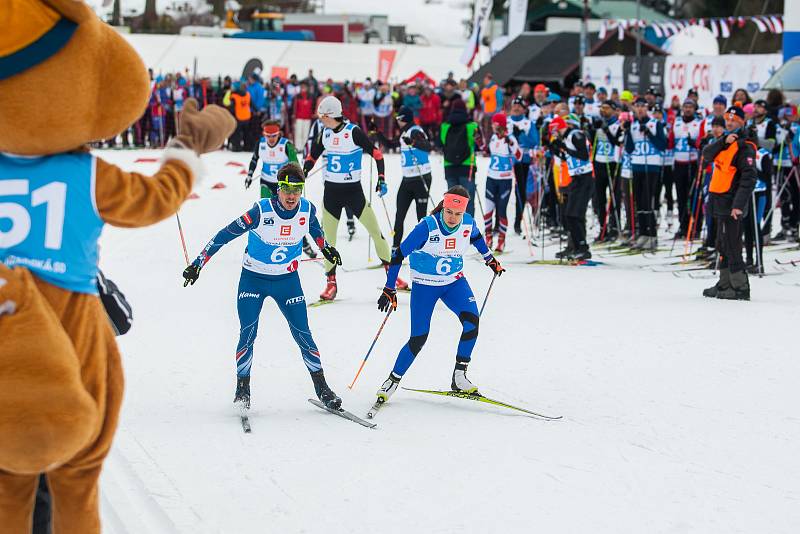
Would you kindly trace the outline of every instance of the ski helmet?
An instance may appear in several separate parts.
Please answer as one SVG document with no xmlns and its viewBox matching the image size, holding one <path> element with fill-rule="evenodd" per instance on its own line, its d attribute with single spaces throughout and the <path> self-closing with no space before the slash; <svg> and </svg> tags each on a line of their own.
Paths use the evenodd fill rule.
<svg viewBox="0 0 800 534">
<path fill-rule="evenodd" d="M 402 121 L 407 124 L 413 123 L 414 119 L 414 115 L 410 108 L 406 106 L 401 106 L 398 110 L 396 114 L 396 118 Z"/>
<path fill-rule="evenodd" d="M 333 118 L 338 118 L 342 117 L 342 105 L 339 99 L 334 96 L 330 95 L 322 99 L 319 104 L 317 110 L 317 114 L 320 116 L 327 116 Z"/>
</svg>

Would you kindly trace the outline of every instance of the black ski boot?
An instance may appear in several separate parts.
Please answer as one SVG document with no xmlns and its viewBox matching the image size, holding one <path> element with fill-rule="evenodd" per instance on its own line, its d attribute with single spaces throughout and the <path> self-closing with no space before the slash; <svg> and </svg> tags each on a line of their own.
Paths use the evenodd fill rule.
<svg viewBox="0 0 800 534">
<path fill-rule="evenodd" d="M 234 401 L 235 404 L 245 409 L 250 409 L 250 377 L 237 378 L 237 386 Z"/>
<path fill-rule="evenodd" d="M 717 298 L 721 291 L 726 291 L 730 289 L 731 285 L 731 274 L 729 269 L 725 268 L 719 270 L 720 274 L 719 281 L 713 286 L 704 290 L 703 295 L 704 297 Z"/>
<path fill-rule="evenodd" d="M 555 255 L 554 255 L 556 259 L 567 259 L 576 252 L 572 247 L 569 246 L 564 249 L 560 251 L 555 253 Z"/>
<path fill-rule="evenodd" d="M 588 246 L 580 246 L 577 251 L 569 256 L 570 260 L 579 262 L 588 260 L 592 258 L 592 255 Z"/>
<path fill-rule="evenodd" d="M 726 289 L 718 291 L 717 299 L 734 300 L 750 300 L 750 290 L 748 277 L 746 271 L 738 271 L 740 272 L 730 273 L 730 286 Z"/>
<path fill-rule="evenodd" d="M 337 410 L 340 409 L 342 402 L 341 398 L 332 391 L 327 384 L 322 370 L 311 372 L 311 377 L 313 382 L 316 394 L 320 401 L 326 406 L 331 409 Z"/>
<path fill-rule="evenodd" d="M 356 231 L 354 220 L 348 218 L 346 222 L 347 229 L 348 235 L 348 241 L 352 241 Z"/>
</svg>

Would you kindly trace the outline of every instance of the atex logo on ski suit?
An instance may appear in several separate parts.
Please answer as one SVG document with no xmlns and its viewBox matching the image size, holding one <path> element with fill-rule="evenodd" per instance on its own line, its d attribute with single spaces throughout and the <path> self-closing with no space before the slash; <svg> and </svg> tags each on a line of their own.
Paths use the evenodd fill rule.
<svg viewBox="0 0 800 534">
<path fill-rule="evenodd" d="M 302 296 L 298 296 L 296 297 L 290 298 L 286 300 L 285 304 L 288 305 L 298 304 L 304 301 L 306 297 Z"/>
<path fill-rule="evenodd" d="M 238 299 L 253 298 L 259 298 L 260 294 L 259 293 L 241 292 L 240 293 Z"/>
</svg>

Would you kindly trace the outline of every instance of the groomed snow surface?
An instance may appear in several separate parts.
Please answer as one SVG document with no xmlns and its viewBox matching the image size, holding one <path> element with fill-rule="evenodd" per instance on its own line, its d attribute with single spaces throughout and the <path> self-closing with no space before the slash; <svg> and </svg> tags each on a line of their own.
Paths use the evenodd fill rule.
<svg viewBox="0 0 800 534">
<path fill-rule="evenodd" d="M 752 279 L 752 303 L 705 300 L 700 292 L 714 281 L 657 273 L 641 266 L 674 261 L 662 258 L 597 258 L 608 265 L 589 267 L 525 265 L 529 255 L 524 239 L 514 236 L 501 259 L 508 271 L 496 282 L 483 317 L 469 375 L 484 394 L 565 419 L 551 423 L 486 405 L 399 390 L 376 419 L 377 429 L 367 429 L 319 410 L 306 401 L 315 393 L 286 323 L 271 300 L 262 313 L 252 373 L 252 434 L 244 435 L 234 408 L 237 286 L 245 237 L 225 246 L 203 270 L 197 285 L 184 289 L 181 274 L 185 264 L 175 217 L 139 231 L 107 228 L 101 241 L 102 269 L 127 294 L 136 315 L 132 331 L 120 339 L 127 382 L 120 429 L 102 478 L 102 512 L 107 533 L 464 533 L 793 533 L 800 527 L 800 420 L 797 414 L 799 288 L 777 284 L 800 281 L 796 273 Z M 409 334 L 409 295 L 402 294 L 354 390 L 347 389 L 382 319 L 375 304 L 385 277 L 381 269 L 338 273 L 340 302 L 309 310 L 311 329 L 320 348 L 327 379 L 349 410 L 364 416 Z M 217 152 L 204 157 L 208 175 L 197 200 L 189 200 L 179 212 L 191 258 L 215 233 L 254 203 L 258 188 L 244 189 L 241 171 L 251 155 Z M 441 304 L 436 310 L 427 344 L 401 383 L 408 387 L 448 389 L 460 327 L 456 318 Z M 367 232 L 360 225 L 352 243 L 342 222 L 338 245 L 348 269 L 368 265 Z M 157 165 L 134 160 L 159 156 L 152 151 L 99 151 L 98 155 L 127 169 L 152 173 Z M 307 261 L 299 271 L 308 301 L 313 301 L 325 285 L 321 265 Z M 482 262 L 468 258 L 465 271 L 480 303 L 492 276 Z M 399 157 L 387 156 L 390 214 L 399 180 Z M 433 196 L 438 199 L 446 189 L 439 156 L 435 156 Z M 321 208 L 322 178 L 317 173 L 306 188 L 309 198 Z M 800 253 L 768 253 L 768 271 L 776 270 L 774 258 L 793 259 Z M 385 233 L 390 234 L 382 204 L 373 203 Z M 487 162 L 480 160 L 478 178 L 481 192 Z M 555 244 L 544 249 L 547 259 L 558 249 Z"/>
</svg>

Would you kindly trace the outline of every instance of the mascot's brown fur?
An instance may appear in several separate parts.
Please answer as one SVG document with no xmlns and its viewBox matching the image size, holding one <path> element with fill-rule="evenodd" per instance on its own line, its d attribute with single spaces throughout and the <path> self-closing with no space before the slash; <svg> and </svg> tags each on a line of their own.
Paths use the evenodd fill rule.
<svg viewBox="0 0 800 534">
<path fill-rule="evenodd" d="M 67 290 L 21 266 L 7 267 L 15 250 L 2 242 L 9 231 L 0 223 L 0 534 L 29 534 L 39 472 L 46 472 L 51 492 L 54 534 L 90 534 L 100 532 L 97 479 L 115 433 L 123 390 L 123 378 L 120 357 L 108 319 L 96 295 Z M 140 57 L 113 29 L 100 21 L 82 0 L 3 0 L 0 10 L 0 154 L 48 159 L 59 155 L 84 152 L 86 142 L 113 137 L 140 117 L 149 98 L 150 84 Z M 94 203 L 101 222 L 124 227 L 144 227 L 174 214 L 190 193 L 200 166 L 198 155 L 218 148 L 236 124 L 228 112 L 213 105 L 199 113 L 194 101 L 188 101 L 181 117 L 178 136 L 165 151 L 161 168 L 152 178 L 128 172 L 93 157 Z M 71 221 L 68 205 L 63 230 L 83 237 Z M 26 178 L 0 174 L 0 194 L 5 180 Z M 96 249 L 97 244 L 88 236 L 83 246 Z M 79 177 L 62 176 L 67 184 Z"/>
</svg>

